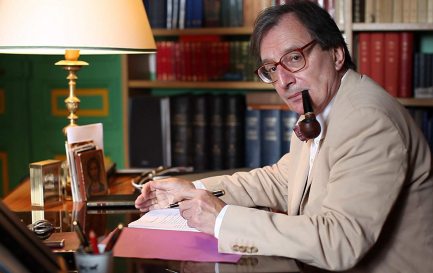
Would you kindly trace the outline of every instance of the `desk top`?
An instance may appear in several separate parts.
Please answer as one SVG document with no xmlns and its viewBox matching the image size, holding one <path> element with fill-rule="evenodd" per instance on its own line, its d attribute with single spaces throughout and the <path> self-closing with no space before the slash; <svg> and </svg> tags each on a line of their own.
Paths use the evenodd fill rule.
<svg viewBox="0 0 433 273">
<path fill-rule="evenodd" d="M 63 204 L 43 210 L 31 211 L 30 194 L 30 183 L 28 179 L 22 183 L 12 192 L 3 199 L 4 203 L 13 211 L 15 211 L 24 224 L 29 224 L 33 222 L 35 217 L 42 217 L 53 223 L 57 231 L 66 232 L 72 231 L 72 219 L 78 219 L 82 224 L 84 231 L 94 230 L 100 240 L 109 234 L 119 223 L 127 224 L 139 218 L 141 214 L 137 209 L 88 210 L 83 203 L 75 203 L 65 200 Z M 239 262 L 235 264 L 221 263 L 210 263 L 183 261 L 179 261 L 148 259 L 124 258 L 114 257 L 114 272 L 204 272 L 202 273 L 212 272 L 299 272 L 298 268 L 293 260 L 280 257 L 256 256 L 243 256 Z M 123 194 L 132 193 L 134 190 L 130 183 L 131 179 L 135 175 L 127 174 L 119 174 L 109 181 L 111 194 Z M 199 174 L 187 176 L 186 178 L 198 179 L 209 175 Z M 223 174 L 220 172 L 213 172 L 208 174 L 216 175 Z"/>
</svg>

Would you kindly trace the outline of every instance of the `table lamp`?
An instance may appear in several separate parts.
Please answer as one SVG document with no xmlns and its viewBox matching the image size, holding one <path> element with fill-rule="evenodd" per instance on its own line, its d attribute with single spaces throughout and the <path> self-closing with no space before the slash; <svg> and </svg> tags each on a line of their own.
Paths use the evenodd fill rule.
<svg viewBox="0 0 433 273">
<path fill-rule="evenodd" d="M 156 52 L 156 46 L 144 7 L 141 0 L 0 0 L 0 53 L 19 54 L 33 54 L 64 55 L 66 59 L 55 63 L 68 71 L 69 89 L 69 96 L 64 100 L 68 111 L 69 126 L 76 126 L 78 117 L 76 113 L 79 107 L 80 100 L 75 96 L 75 89 L 77 77 L 76 73 L 82 66 L 89 65 L 85 62 L 78 60 L 80 55 L 109 54 L 123 54 L 152 53 Z"/>
</svg>

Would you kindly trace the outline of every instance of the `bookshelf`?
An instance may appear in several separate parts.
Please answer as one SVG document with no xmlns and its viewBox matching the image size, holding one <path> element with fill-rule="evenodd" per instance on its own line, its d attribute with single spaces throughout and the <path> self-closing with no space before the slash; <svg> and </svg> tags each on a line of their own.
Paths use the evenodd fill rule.
<svg viewBox="0 0 433 273">
<path fill-rule="evenodd" d="M 131 79 L 127 78 L 127 89 L 134 89 L 217 89 L 262 90 L 266 91 L 273 90 L 272 86 L 261 82 L 243 81 L 165 81 L 138 79 Z M 353 36 L 358 32 L 369 31 L 367 32 L 382 31 L 409 31 L 420 32 L 433 31 L 433 23 L 352 23 L 346 23 L 343 29 L 351 49 L 353 53 Z M 250 35 L 252 31 L 252 27 L 234 27 L 232 28 L 224 27 L 218 28 L 179 29 L 153 29 L 154 36 L 158 39 L 166 37 L 178 37 L 184 35 L 199 35 L 246 36 Z M 433 99 L 404 98 L 398 100 L 405 106 L 433 107 Z M 124 64 L 127 65 L 127 59 Z M 134 56 L 129 57 L 134 59 Z"/>
<path fill-rule="evenodd" d="M 208 90 L 226 92 L 227 90 L 252 91 L 261 91 L 272 92 L 272 85 L 265 84 L 261 82 L 251 81 L 190 81 L 168 80 L 150 80 L 145 78 L 135 77 L 130 77 L 128 69 L 135 69 L 134 66 L 128 65 L 129 61 L 137 56 L 128 56 L 123 58 L 123 66 L 125 81 L 125 102 L 133 94 L 142 93 L 150 93 L 156 89 L 164 93 L 164 89 L 173 90 Z M 349 50 L 356 61 L 357 50 L 356 39 L 358 34 L 362 32 L 398 32 L 407 31 L 422 34 L 428 32 L 433 32 L 433 23 L 367 23 L 353 22 L 353 6 L 356 0 L 335 0 L 336 13 L 344 13 L 344 22 L 339 21 L 338 24 L 347 41 Z M 225 37 L 230 41 L 240 36 L 243 40 L 248 39 L 252 32 L 252 27 L 244 27 L 211 27 L 172 29 L 154 28 L 153 33 L 157 41 L 170 40 L 168 41 L 178 40 L 183 36 L 205 36 L 214 35 Z M 433 99 L 407 98 L 397 98 L 402 105 L 409 107 L 429 108 L 433 106 Z M 126 116 L 128 104 L 125 103 L 125 123 L 127 127 Z M 127 138 L 128 127 L 125 134 L 125 140 L 127 143 L 128 137 Z"/>
<path fill-rule="evenodd" d="M 211 81 L 207 82 L 203 81 L 164 81 L 142 80 L 128 80 L 128 88 L 171 88 L 169 89 L 177 88 L 200 89 L 238 89 L 243 90 L 247 89 L 256 90 L 272 90 L 272 85 L 267 84 L 260 82 L 238 81 Z"/>
<path fill-rule="evenodd" d="M 417 32 L 428 31 L 433 31 L 433 23 L 353 23 L 352 27 L 352 31 L 356 32 L 367 31 L 413 31 Z"/>
</svg>

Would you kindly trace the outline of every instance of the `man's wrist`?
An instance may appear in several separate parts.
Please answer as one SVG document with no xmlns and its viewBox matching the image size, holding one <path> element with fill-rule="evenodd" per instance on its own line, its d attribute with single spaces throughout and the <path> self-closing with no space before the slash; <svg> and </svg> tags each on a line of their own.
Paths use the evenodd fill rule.
<svg viewBox="0 0 433 273">
<path fill-rule="evenodd" d="M 219 213 L 216 219 L 214 229 L 214 237 L 218 238 L 222 222 L 223 218 L 228 207 L 228 205 L 225 205 Z M 204 185 L 200 180 L 197 180 L 192 182 L 196 189 L 202 189 L 206 190 L 205 186 Z"/>
<path fill-rule="evenodd" d="M 229 206 L 230 205 L 225 205 L 219 213 L 216 219 L 214 229 L 214 237 L 218 239 L 219 238 L 219 234 L 222 223 L 222 221 L 227 210 Z"/>
</svg>

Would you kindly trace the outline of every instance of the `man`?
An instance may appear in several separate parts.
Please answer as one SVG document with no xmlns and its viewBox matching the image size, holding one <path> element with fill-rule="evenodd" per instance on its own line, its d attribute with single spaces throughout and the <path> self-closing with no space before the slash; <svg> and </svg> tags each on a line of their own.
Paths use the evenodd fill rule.
<svg viewBox="0 0 433 273">
<path fill-rule="evenodd" d="M 433 186 L 431 153 L 423 136 L 405 109 L 367 76 L 356 73 L 341 33 L 329 15 L 322 9 L 310 1 L 294 1 L 286 5 L 271 7 L 258 17 L 252 37 L 252 49 L 263 64 L 257 71 L 261 79 L 272 84 L 284 102 L 294 111 L 303 114 L 301 91 L 308 90 L 322 129 L 320 136 L 306 142 L 292 137 L 290 152 L 273 165 L 227 176 L 212 177 L 192 183 L 181 179 L 170 179 L 148 183 L 136 201 L 136 207 L 143 211 L 167 206 L 169 202 L 180 201 L 180 212 L 189 225 L 217 237 L 219 252 L 264 255 L 274 255 L 294 258 L 305 265 L 330 270 L 357 272 L 433 272 Z M 264 206 L 288 213 L 274 213 L 250 207 Z M 210 191 L 225 189 L 226 196 L 215 198 Z"/>
</svg>

